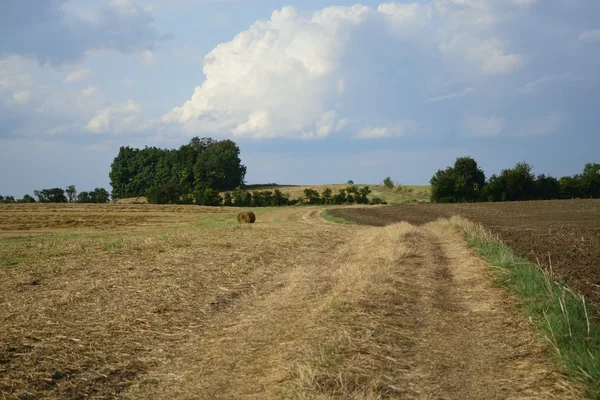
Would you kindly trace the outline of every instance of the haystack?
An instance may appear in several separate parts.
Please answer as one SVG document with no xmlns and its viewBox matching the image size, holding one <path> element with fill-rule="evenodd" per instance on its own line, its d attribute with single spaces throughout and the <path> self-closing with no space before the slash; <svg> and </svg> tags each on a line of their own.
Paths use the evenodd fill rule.
<svg viewBox="0 0 600 400">
<path fill-rule="evenodd" d="M 237 219 L 238 223 L 242 224 L 245 223 L 249 223 L 251 224 L 255 222 L 256 218 L 255 214 L 250 211 L 246 211 L 248 212 L 242 212 L 238 214 Z"/>
</svg>

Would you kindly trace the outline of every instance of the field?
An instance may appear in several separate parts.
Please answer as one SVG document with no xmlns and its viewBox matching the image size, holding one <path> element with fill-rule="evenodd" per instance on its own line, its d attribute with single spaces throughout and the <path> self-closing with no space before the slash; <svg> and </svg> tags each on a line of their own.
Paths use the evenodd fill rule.
<svg viewBox="0 0 600 400">
<path fill-rule="evenodd" d="M 378 197 L 390 204 L 400 204 L 410 202 L 429 202 L 430 198 L 430 186 L 409 185 L 397 186 L 393 189 L 389 189 L 382 185 L 356 184 L 360 187 L 364 186 L 368 186 L 373 192 L 367 197 L 371 198 Z M 260 190 L 258 191 L 279 189 L 282 193 L 289 195 L 291 199 L 303 197 L 305 188 L 316 190 L 320 193 L 327 188 L 331 188 L 333 194 L 338 193 L 340 189 L 345 189 L 350 185 L 344 184 L 332 184 L 330 185 L 321 185 L 295 186 L 279 185 L 271 186 L 267 185 L 263 186 L 254 186 L 248 189 L 249 191 Z"/>
<path fill-rule="evenodd" d="M 458 215 L 482 224 L 496 234 L 510 247 L 523 257 L 534 263 L 538 263 L 557 274 L 593 302 L 600 305 L 600 200 L 574 200 L 572 201 L 547 201 L 504 203 L 458 204 L 403 205 L 391 207 L 373 208 L 340 209 L 332 211 L 332 215 L 363 224 L 381 226 L 403 221 L 419 225 L 454 215 Z"/>
<path fill-rule="evenodd" d="M 403 223 L 382 227 L 330 223 L 321 217 L 324 207 L 257 208 L 257 224 L 240 226 L 235 222 L 238 209 L 185 206 L 123 205 L 13 205 L 0 206 L 0 399 L 198 399 L 279 398 L 312 399 L 504 399 L 508 398 L 581 399 L 582 388 L 566 380 L 560 368 L 547 359 L 548 346 L 537 339 L 529 321 L 518 313 L 514 300 L 489 280 L 489 266 L 468 247 L 461 235 L 445 220 L 419 226 Z M 344 216 L 397 209 L 381 207 L 344 211 Z M 590 209 L 578 224 L 594 215 L 595 204 Z"/>
</svg>

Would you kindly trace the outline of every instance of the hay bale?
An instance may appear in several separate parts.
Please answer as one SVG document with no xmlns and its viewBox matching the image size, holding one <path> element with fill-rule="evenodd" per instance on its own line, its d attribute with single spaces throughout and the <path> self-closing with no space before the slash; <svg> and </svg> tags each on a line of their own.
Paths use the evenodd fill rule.
<svg viewBox="0 0 600 400">
<path fill-rule="evenodd" d="M 242 212 L 238 214 L 237 219 L 238 223 L 242 224 L 245 223 L 249 223 L 251 224 L 255 222 L 256 218 L 255 214 L 250 211 L 246 211 L 248 212 Z"/>
</svg>

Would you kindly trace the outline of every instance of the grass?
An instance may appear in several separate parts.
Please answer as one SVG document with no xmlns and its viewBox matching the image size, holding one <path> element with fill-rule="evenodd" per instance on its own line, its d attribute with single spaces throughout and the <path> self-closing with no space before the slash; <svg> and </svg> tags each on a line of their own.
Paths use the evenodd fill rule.
<svg viewBox="0 0 600 400">
<path fill-rule="evenodd" d="M 321 217 L 328 221 L 336 223 L 345 224 L 351 225 L 356 224 L 355 222 L 338 217 L 333 216 L 329 214 L 327 210 L 325 210 L 321 213 Z"/>
<path fill-rule="evenodd" d="M 469 245 L 475 248 L 483 258 L 497 268 L 496 278 L 499 284 L 518 296 L 522 301 L 523 310 L 536 326 L 540 335 L 552 346 L 556 360 L 564 365 L 567 374 L 587 387 L 586 395 L 593 399 L 600 399 L 600 325 L 589 317 L 595 313 L 584 298 L 567 287 L 549 271 L 545 271 L 520 257 L 482 226 L 459 218 L 453 217 L 451 222 L 460 227 L 467 237 Z"/>
</svg>

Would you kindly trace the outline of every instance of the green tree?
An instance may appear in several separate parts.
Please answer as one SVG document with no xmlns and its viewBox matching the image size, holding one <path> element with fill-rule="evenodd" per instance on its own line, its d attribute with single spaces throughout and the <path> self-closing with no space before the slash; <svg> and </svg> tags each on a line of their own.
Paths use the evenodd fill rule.
<svg viewBox="0 0 600 400">
<path fill-rule="evenodd" d="M 204 186 L 206 187 L 200 187 L 195 190 L 194 194 L 196 205 L 209 206 L 217 206 L 221 205 L 223 199 L 220 196 L 218 192 L 211 188 Z"/>
<path fill-rule="evenodd" d="M 394 183 L 391 178 L 391 177 L 387 176 L 383 181 L 384 186 L 389 189 L 393 189 L 394 187 Z"/>
<path fill-rule="evenodd" d="M 247 191 L 239 187 L 234 190 L 233 197 L 234 205 L 237 207 L 250 207 L 252 204 L 252 198 L 251 194 Z"/>
<path fill-rule="evenodd" d="M 237 145 L 231 140 L 224 140 L 215 143 L 201 154 L 198 158 L 194 167 L 195 183 L 196 187 L 204 185 L 219 191 L 224 191 L 231 190 L 239 186 L 243 185 L 246 172 L 246 167 L 242 165 L 239 156 L 240 151 Z"/>
<path fill-rule="evenodd" d="M 368 196 L 371 192 L 370 188 L 367 186 L 363 186 L 365 187 L 360 188 L 355 196 L 355 199 L 356 203 L 361 204 L 367 204 L 369 203 Z"/>
<path fill-rule="evenodd" d="M 321 196 L 323 204 L 331 204 L 332 202 L 332 191 L 330 188 L 326 188 L 322 191 Z"/>
<path fill-rule="evenodd" d="M 95 203 L 106 203 L 110 201 L 110 195 L 109 193 L 106 189 L 102 188 L 95 188 L 94 190 L 90 192 L 89 197 L 90 195 L 90 202 Z"/>
<path fill-rule="evenodd" d="M 535 180 L 535 199 L 545 200 L 558 199 L 560 196 L 560 187 L 558 179 L 551 176 L 547 176 L 544 174 L 539 174 Z"/>
<path fill-rule="evenodd" d="M 68 185 L 65 191 L 67 195 L 68 199 L 68 202 L 72 202 L 76 201 L 77 197 L 77 191 L 75 185 Z"/>
<path fill-rule="evenodd" d="M 485 180 L 485 176 L 482 170 L 478 166 L 476 161 L 470 157 L 458 157 L 453 167 L 449 167 L 444 170 L 438 170 L 435 175 L 431 178 L 430 183 L 432 188 L 431 199 L 434 202 L 444 203 L 467 202 L 473 202 L 483 199 Z"/>
<path fill-rule="evenodd" d="M 304 191 L 304 197 L 306 198 L 306 202 L 309 204 L 313 205 L 317 204 L 321 204 L 321 200 L 319 192 L 313 189 L 309 188 L 305 188 Z"/>
<path fill-rule="evenodd" d="M 573 176 L 566 176 L 559 179 L 560 194 L 560 198 L 565 199 L 570 199 L 583 197 L 583 187 L 581 177 L 580 175 L 575 175 Z"/>
<path fill-rule="evenodd" d="M 151 187 L 147 192 L 146 196 L 149 203 L 154 204 L 175 204 L 179 202 L 181 194 L 180 189 L 176 182 L 170 180 L 169 182 Z"/>
<path fill-rule="evenodd" d="M 46 203 L 67 203 L 67 198 L 65 195 L 65 191 L 61 188 L 54 188 L 50 189 L 37 190 L 33 194 L 37 197 L 39 202 Z"/>
<path fill-rule="evenodd" d="M 593 198 L 600 198 L 600 164 L 594 163 L 586 163 L 580 178 L 582 195 L 586 197 Z"/>
<path fill-rule="evenodd" d="M 31 195 L 27 194 L 26 193 L 23 197 L 22 202 L 25 203 L 35 203 L 36 201 Z"/>
<path fill-rule="evenodd" d="M 276 189 L 274 192 L 273 197 L 273 205 L 278 206 L 284 206 L 289 205 L 290 201 L 289 196 L 289 194 L 283 194 L 280 190 Z"/>
<path fill-rule="evenodd" d="M 91 197 L 88 191 L 83 191 L 79 193 L 78 196 L 77 202 L 82 203 L 91 203 Z"/>
</svg>

